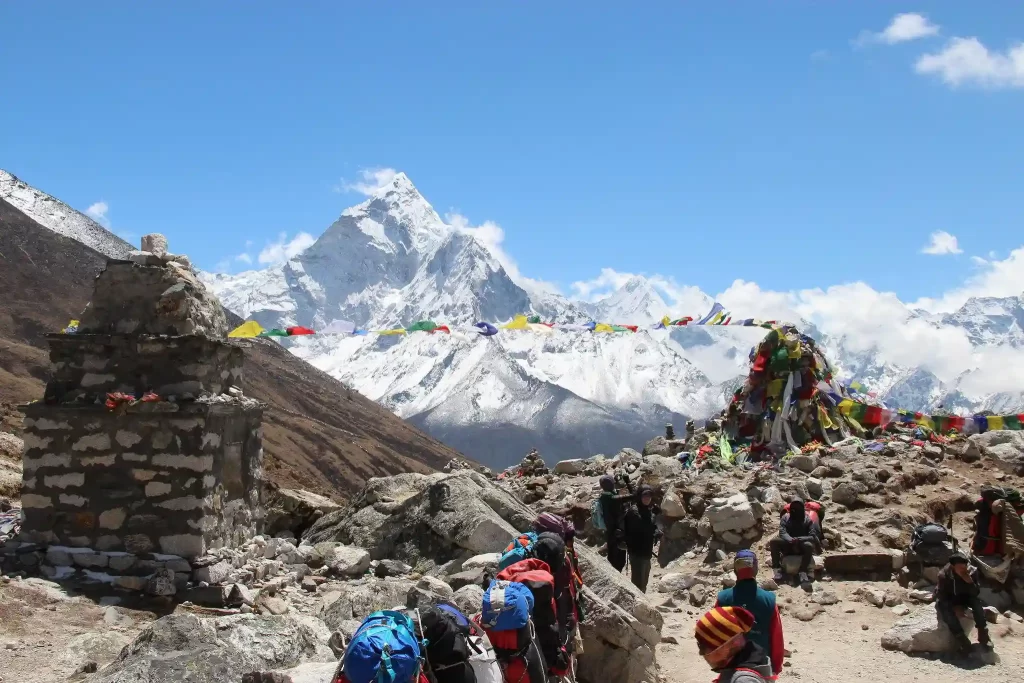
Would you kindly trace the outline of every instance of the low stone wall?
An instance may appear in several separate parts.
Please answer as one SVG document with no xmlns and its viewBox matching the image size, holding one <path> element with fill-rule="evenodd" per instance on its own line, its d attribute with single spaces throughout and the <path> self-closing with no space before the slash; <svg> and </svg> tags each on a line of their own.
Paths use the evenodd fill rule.
<svg viewBox="0 0 1024 683">
<path fill-rule="evenodd" d="M 46 388 L 46 401 L 53 403 L 102 403 L 108 393 L 121 392 L 132 395 L 150 390 L 164 399 L 191 399 L 206 394 L 225 394 L 231 386 L 240 386 L 244 351 L 226 342 L 199 336 L 168 337 L 77 333 L 48 335 L 53 372 Z"/>
<path fill-rule="evenodd" d="M 179 404 L 163 402 L 135 404 L 123 414 L 113 414 L 101 406 L 31 404 L 23 407 L 26 417 L 23 494 L 22 501 L 25 517 L 21 539 L 33 543 L 129 553 L 136 555 L 156 552 L 190 559 L 204 554 L 208 549 L 241 542 L 260 531 L 263 521 L 260 423 L 263 405 L 253 400 L 219 397 L 214 401 Z"/>
</svg>

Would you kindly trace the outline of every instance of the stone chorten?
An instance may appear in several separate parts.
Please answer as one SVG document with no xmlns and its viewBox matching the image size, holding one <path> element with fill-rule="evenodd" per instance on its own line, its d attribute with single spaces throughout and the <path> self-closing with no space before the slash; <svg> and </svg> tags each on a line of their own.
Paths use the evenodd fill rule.
<svg viewBox="0 0 1024 683">
<path fill-rule="evenodd" d="M 240 394 L 243 350 L 226 340 L 227 321 L 221 306 L 197 278 L 186 257 L 169 254 L 164 236 L 148 235 L 129 261 L 111 260 L 96 280 L 93 295 L 76 329 L 48 336 L 52 374 L 42 400 L 21 407 L 25 415 L 22 547 L 22 565 L 40 564 L 46 573 L 67 576 L 73 568 L 118 575 L 125 582 L 171 566 L 179 583 L 188 580 L 189 561 L 219 546 L 236 545 L 263 530 L 261 417 L 264 405 Z"/>
</svg>

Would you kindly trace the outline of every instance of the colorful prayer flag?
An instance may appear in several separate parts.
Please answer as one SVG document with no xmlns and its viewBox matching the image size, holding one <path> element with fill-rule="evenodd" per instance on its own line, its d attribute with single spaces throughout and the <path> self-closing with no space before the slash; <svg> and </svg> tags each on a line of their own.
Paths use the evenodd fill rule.
<svg viewBox="0 0 1024 683">
<path fill-rule="evenodd" d="M 264 331 L 262 327 L 256 321 L 248 321 L 237 327 L 228 334 L 228 338 L 254 338 Z"/>
<path fill-rule="evenodd" d="M 309 328 L 301 326 L 292 326 L 292 327 L 285 328 L 289 336 L 296 336 L 311 335 L 315 334 L 315 331 Z"/>
<path fill-rule="evenodd" d="M 421 320 L 410 325 L 405 328 L 407 332 L 414 332 L 419 331 L 430 332 L 437 328 L 437 324 L 431 320 Z"/>
<path fill-rule="evenodd" d="M 501 326 L 504 329 L 527 330 L 529 324 L 526 315 L 518 315 L 513 318 L 513 320 Z"/>
</svg>

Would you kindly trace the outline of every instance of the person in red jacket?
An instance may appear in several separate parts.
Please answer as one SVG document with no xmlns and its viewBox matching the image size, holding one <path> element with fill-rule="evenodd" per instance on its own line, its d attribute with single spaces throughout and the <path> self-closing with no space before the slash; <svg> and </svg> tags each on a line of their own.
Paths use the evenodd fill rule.
<svg viewBox="0 0 1024 683">
<path fill-rule="evenodd" d="M 734 570 L 737 580 L 734 587 L 725 589 L 718 593 L 715 607 L 741 607 L 751 613 L 754 617 L 753 625 L 747 635 L 747 639 L 756 643 L 769 655 L 773 672 L 777 677 L 783 669 L 785 647 L 781 617 L 776 602 L 776 595 L 761 588 L 757 582 L 758 563 L 756 554 L 749 550 L 739 550 L 734 561 Z"/>
</svg>

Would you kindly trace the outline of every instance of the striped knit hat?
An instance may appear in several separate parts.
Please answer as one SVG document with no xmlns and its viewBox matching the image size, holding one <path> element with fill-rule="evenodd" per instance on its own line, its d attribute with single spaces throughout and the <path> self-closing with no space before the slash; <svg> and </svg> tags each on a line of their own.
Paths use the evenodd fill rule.
<svg viewBox="0 0 1024 683">
<path fill-rule="evenodd" d="M 697 623 L 695 630 L 695 636 L 702 652 L 712 651 L 720 647 L 737 636 L 749 632 L 753 626 L 756 617 L 751 613 L 742 607 L 716 607 L 707 612 Z"/>
</svg>

